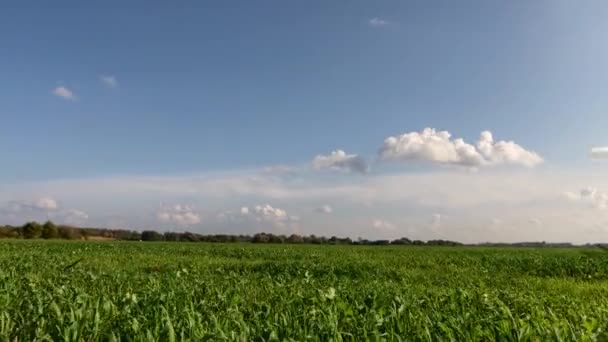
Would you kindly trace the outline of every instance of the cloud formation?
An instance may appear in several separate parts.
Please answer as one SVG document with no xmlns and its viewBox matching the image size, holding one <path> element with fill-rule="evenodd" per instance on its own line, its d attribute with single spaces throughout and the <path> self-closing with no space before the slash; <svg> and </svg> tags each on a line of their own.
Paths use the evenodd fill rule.
<svg viewBox="0 0 608 342">
<path fill-rule="evenodd" d="M 60 97 L 67 100 L 74 101 L 76 100 L 76 97 L 72 91 L 67 88 L 63 86 L 58 86 L 53 90 L 53 94 L 56 96 Z"/>
<path fill-rule="evenodd" d="M 174 205 L 169 205 L 171 206 L 162 205 L 157 213 L 157 217 L 159 221 L 166 223 L 172 223 L 180 225 L 193 225 L 201 223 L 201 217 L 191 206 L 179 204 Z"/>
<path fill-rule="evenodd" d="M 58 210 L 59 206 L 58 202 L 54 199 L 50 197 L 41 197 L 31 200 L 17 200 L 9 202 L 8 206 L 11 210 L 15 212 L 30 211 L 51 211 Z"/>
<path fill-rule="evenodd" d="M 448 131 L 437 131 L 432 128 L 426 128 L 421 132 L 412 132 L 386 138 L 383 145 L 379 150 L 379 156 L 381 160 L 394 161 L 422 161 L 445 165 L 456 165 L 470 167 L 476 167 L 505 164 L 532 167 L 542 164 L 543 160 L 537 153 L 525 149 L 512 141 L 501 141 L 495 142 L 490 131 L 483 131 L 476 146 L 467 143 L 462 139 L 453 139 Z"/>
<path fill-rule="evenodd" d="M 465 242 L 542 240 L 549 241 L 597 242 L 605 241 L 608 231 L 608 210 L 598 210 L 607 206 L 601 192 L 608 188 L 608 183 L 603 172 L 541 170 L 493 169 L 478 173 L 456 172 L 440 168 L 423 172 L 409 172 L 374 174 L 364 177 L 317 177 L 304 171 L 298 179 L 277 178 L 259 169 L 193 175 L 112 177 L 16 183 L 0 183 L 0 202 L 6 203 L 5 209 L 0 208 L 0 223 L 19 225 L 31 220 L 43 221 L 49 218 L 58 223 L 62 223 L 63 203 L 77 203 L 88 215 L 87 225 L 103 227 L 155 227 L 159 219 L 149 211 L 155 204 L 151 198 L 163 198 L 170 203 L 183 203 L 184 197 L 196 204 L 201 223 L 187 228 L 192 231 L 203 233 L 229 232 L 239 234 L 251 234 L 272 229 L 284 234 L 291 233 L 376 238 L 389 238 L 404 236 L 414 239 L 442 238 Z M 58 209 L 49 211 L 24 209 L 19 212 L 8 211 L 9 202 L 39 208 L 53 208 L 52 201 L 40 201 L 39 193 L 52 194 Z M 335 210 L 328 216 L 313 211 L 324 204 L 340 205 L 340 210 Z M 529 218 L 543 220 L 542 229 L 536 229 Z M 563 194 L 570 189 L 584 189 L 570 194 L 574 199 L 569 200 Z M 222 215 L 227 208 L 233 208 L 231 215 Z M 584 187 L 587 182 L 596 185 L 597 189 Z M 13 197 L 31 199 L 26 201 L 12 201 Z M 297 209 L 302 219 L 294 218 Z M 380 222 L 373 225 L 374 217 Z M 249 206 L 243 203 L 261 204 Z M 161 230 L 168 228 L 168 223 Z"/>
<path fill-rule="evenodd" d="M 300 217 L 294 216 L 289 216 L 285 210 L 280 208 L 276 208 L 268 204 L 264 205 L 257 205 L 252 208 L 247 208 L 247 207 L 241 208 L 241 213 L 246 212 L 245 216 L 246 215 L 253 217 L 256 221 L 261 222 L 267 222 L 272 223 L 282 228 L 286 223 L 298 221 Z M 248 210 L 243 210 L 245 208 Z"/>
<path fill-rule="evenodd" d="M 354 154 L 348 154 L 344 151 L 340 149 L 333 151 L 328 155 L 318 155 L 312 160 L 313 168 L 318 170 L 325 169 L 338 170 L 354 172 L 363 174 L 367 173 L 369 169 L 367 163 L 364 158 Z"/>
<path fill-rule="evenodd" d="M 374 28 L 378 28 L 387 26 L 391 24 L 392 23 L 388 21 L 377 17 L 374 17 L 368 21 L 369 26 Z"/>
<path fill-rule="evenodd" d="M 573 201 L 578 201 L 584 203 L 589 206 L 595 208 L 602 210 L 608 208 L 608 194 L 600 191 L 593 187 L 588 187 L 581 189 L 579 193 L 568 192 L 564 193 L 567 198 Z"/>
<path fill-rule="evenodd" d="M 115 76 L 111 75 L 101 75 L 100 77 L 100 81 L 106 86 L 110 88 L 114 88 L 118 86 L 118 82 Z"/>
<path fill-rule="evenodd" d="M 83 211 L 75 209 L 66 209 L 62 208 L 58 201 L 51 197 L 45 196 L 27 200 L 11 200 L 5 206 L 0 208 L 0 218 L 17 224 L 21 224 L 26 221 L 43 221 L 49 219 L 61 224 L 78 225 L 84 224 L 89 218 L 88 214 Z"/>
<path fill-rule="evenodd" d="M 375 219 L 373 220 L 372 221 L 372 227 L 376 230 L 382 231 L 385 232 L 391 232 L 396 230 L 396 226 L 390 222 L 382 219 Z"/>
<path fill-rule="evenodd" d="M 70 225 L 78 226 L 82 225 L 88 220 L 89 216 L 86 212 L 80 210 L 74 209 L 70 209 L 63 213 L 63 222 Z"/>
<path fill-rule="evenodd" d="M 329 205 L 325 204 L 327 205 L 324 205 L 315 209 L 316 212 L 320 213 L 329 214 L 333 212 L 333 208 Z"/>
<path fill-rule="evenodd" d="M 591 148 L 590 153 L 590 157 L 593 159 L 608 159 L 608 146 L 603 146 L 605 147 L 595 147 Z"/>
</svg>

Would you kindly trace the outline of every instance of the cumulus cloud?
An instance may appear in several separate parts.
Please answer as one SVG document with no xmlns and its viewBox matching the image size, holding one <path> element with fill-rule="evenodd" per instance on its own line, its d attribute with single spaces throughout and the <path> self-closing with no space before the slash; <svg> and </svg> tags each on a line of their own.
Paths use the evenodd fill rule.
<svg viewBox="0 0 608 342">
<path fill-rule="evenodd" d="M 234 224 L 239 223 L 254 222 L 260 224 L 269 224 L 275 227 L 282 228 L 290 226 L 300 220 L 299 217 L 294 215 L 289 215 L 286 210 L 267 204 L 262 204 L 249 207 L 245 206 L 241 207 L 238 211 L 223 211 L 217 215 L 218 220 L 226 222 L 230 222 Z"/>
<path fill-rule="evenodd" d="M 605 147 L 595 147 L 591 148 L 590 155 L 591 158 L 594 159 L 608 159 L 608 146 L 603 146 Z"/>
<path fill-rule="evenodd" d="M 110 88 L 114 88 L 118 86 L 118 82 L 115 76 L 111 75 L 101 75 L 100 77 L 100 81 L 106 86 Z"/>
<path fill-rule="evenodd" d="M 192 225 L 199 224 L 201 221 L 200 213 L 199 215 L 191 206 L 178 204 L 169 206 L 163 205 L 162 204 L 160 209 L 157 213 L 157 217 L 159 221 L 167 223 L 173 223 L 181 225 Z"/>
<path fill-rule="evenodd" d="M 525 149 L 512 141 L 502 141 L 494 142 L 494 140 L 491 132 L 487 131 L 483 131 L 477 144 L 477 148 L 486 161 L 492 164 L 505 164 L 522 165 L 528 167 L 533 167 L 542 163 L 543 159 L 536 153 Z"/>
<path fill-rule="evenodd" d="M 582 189 L 581 189 L 579 193 L 568 192 L 564 193 L 567 198 L 573 201 L 578 201 L 586 204 L 592 207 L 602 210 L 608 208 L 608 194 L 600 191 L 593 187 L 587 187 Z"/>
<path fill-rule="evenodd" d="M 67 100 L 74 101 L 76 100 L 76 97 L 73 92 L 66 87 L 62 86 L 58 86 L 53 90 L 53 94 L 56 96 L 63 98 Z"/>
<path fill-rule="evenodd" d="M 333 208 L 329 205 L 325 204 L 327 205 L 324 205 L 315 209 L 316 212 L 320 213 L 329 214 L 333 212 Z"/>
<path fill-rule="evenodd" d="M 369 26 L 376 28 L 384 27 L 389 25 L 392 23 L 387 20 L 376 17 L 372 18 L 368 21 Z"/>
<path fill-rule="evenodd" d="M 263 205 L 257 205 L 250 210 L 247 207 L 246 215 L 253 215 L 257 221 L 266 221 L 270 222 L 281 223 L 289 220 L 289 216 L 288 216 L 286 211 L 280 208 L 275 208 L 268 204 Z M 241 212 L 243 212 L 243 208 L 241 208 Z"/>
<path fill-rule="evenodd" d="M 325 169 L 340 170 L 361 173 L 368 173 L 368 165 L 364 158 L 354 154 L 348 154 L 344 151 L 339 149 L 332 152 L 328 155 L 318 155 L 312 160 L 313 168 L 318 170 Z"/>
<path fill-rule="evenodd" d="M 544 161 L 537 153 L 529 151 L 511 141 L 501 141 L 495 142 L 490 131 L 483 131 L 476 146 L 467 143 L 462 139 L 453 139 L 448 131 L 437 131 L 432 128 L 426 128 L 421 132 L 415 132 L 405 133 L 399 136 L 391 136 L 385 139 L 384 143 L 379 150 L 379 156 L 381 160 L 403 161 L 417 160 L 446 165 L 457 165 L 469 167 L 475 167 L 505 164 L 533 167 Z"/>
</svg>

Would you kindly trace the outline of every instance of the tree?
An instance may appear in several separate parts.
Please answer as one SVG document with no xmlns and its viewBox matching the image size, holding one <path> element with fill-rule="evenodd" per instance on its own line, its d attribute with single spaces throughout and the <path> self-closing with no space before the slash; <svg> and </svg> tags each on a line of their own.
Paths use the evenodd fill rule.
<svg viewBox="0 0 608 342">
<path fill-rule="evenodd" d="M 77 229 L 71 227 L 65 226 L 62 226 L 58 227 L 58 236 L 62 239 L 66 239 L 70 240 L 73 239 L 77 239 L 79 234 L 76 233 L 78 233 Z"/>
<path fill-rule="evenodd" d="M 194 233 L 188 232 L 186 232 L 181 235 L 180 240 L 191 242 L 197 242 L 201 240 L 199 235 Z"/>
<path fill-rule="evenodd" d="M 40 224 L 36 222 L 28 222 L 22 227 L 23 235 L 23 236 L 27 239 L 39 238 L 41 234 L 42 230 L 42 228 Z"/>
<path fill-rule="evenodd" d="M 144 241 L 162 241 L 163 239 L 163 235 L 155 231 L 147 230 L 148 231 L 143 231 L 141 235 L 141 240 Z"/>
<path fill-rule="evenodd" d="M 41 234 L 42 238 L 47 239 L 53 239 L 58 237 L 58 231 L 57 227 L 54 223 L 49 220 L 49 221 L 45 222 L 43 226 L 42 227 L 42 232 Z"/>
<path fill-rule="evenodd" d="M 262 233 L 258 233 L 253 236 L 252 242 L 255 243 L 268 243 L 270 240 L 270 236 L 263 232 Z"/>
<path fill-rule="evenodd" d="M 296 234 L 292 234 L 287 238 L 287 242 L 289 243 L 296 244 L 302 243 L 304 242 L 304 238 L 301 236 Z"/>
<path fill-rule="evenodd" d="M 402 238 L 391 241 L 391 244 L 396 245 L 408 245 L 412 244 L 412 241 L 409 239 L 405 237 L 402 237 Z"/>
<path fill-rule="evenodd" d="M 165 232 L 164 235 L 164 241 L 179 241 L 180 239 L 180 234 L 175 232 Z"/>
</svg>

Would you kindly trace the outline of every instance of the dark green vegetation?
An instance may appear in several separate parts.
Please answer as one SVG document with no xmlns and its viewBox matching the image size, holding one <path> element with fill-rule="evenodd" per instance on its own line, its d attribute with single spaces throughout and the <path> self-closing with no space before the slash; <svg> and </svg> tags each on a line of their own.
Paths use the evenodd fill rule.
<svg viewBox="0 0 608 342">
<path fill-rule="evenodd" d="M 598 248 L 487 248 L 481 247 L 339 246 L 235 244 L 48 241 L 40 240 L 2 240 L 0 244 L 0 341 L 67 340 L 254 340 L 258 341 L 285 340 L 449 340 L 456 341 L 507 340 L 605 340 L 608 323 L 608 253 Z"/>
<path fill-rule="evenodd" d="M 0 238 L 47 239 L 90 240 L 160 241 L 183 242 L 202 242 L 225 243 L 245 242 L 260 243 L 319 244 L 327 244 L 386 245 L 392 244 L 397 245 L 430 245 L 453 246 L 462 244 L 457 242 L 444 240 L 433 240 L 425 241 L 417 240 L 413 241 L 407 238 L 401 238 L 393 240 L 373 240 L 359 239 L 354 241 L 347 237 L 346 238 L 318 236 L 313 235 L 303 236 L 297 234 L 285 235 L 278 235 L 270 233 L 258 233 L 252 236 L 247 235 L 211 234 L 205 235 L 189 232 L 167 232 L 161 233 L 154 230 L 135 231 L 122 229 L 88 228 L 61 225 L 57 226 L 50 221 L 43 224 L 36 222 L 28 222 L 21 226 L 0 226 Z"/>
</svg>

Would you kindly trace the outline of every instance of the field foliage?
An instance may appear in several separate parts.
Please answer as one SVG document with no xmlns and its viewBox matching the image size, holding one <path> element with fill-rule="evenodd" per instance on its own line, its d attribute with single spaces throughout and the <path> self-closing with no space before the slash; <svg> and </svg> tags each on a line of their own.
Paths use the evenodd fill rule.
<svg viewBox="0 0 608 342">
<path fill-rule="evenodd" d="M 0 240 L 0 341 L 65 340 L 138 341 L 142 340 L 337 341 L 363 340 L 416 341 L 447 341 L 608 340 L 608 253 L 598 248 L 508 248 L 385 246 L 340 246 L 124 242 Z"/>
</svg>

